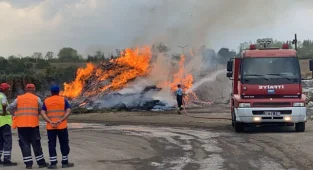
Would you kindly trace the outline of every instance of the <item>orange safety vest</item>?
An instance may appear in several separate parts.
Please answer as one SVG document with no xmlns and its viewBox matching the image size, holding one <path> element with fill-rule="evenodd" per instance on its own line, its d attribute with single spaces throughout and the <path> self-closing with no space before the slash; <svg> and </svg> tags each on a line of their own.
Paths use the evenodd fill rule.
<svg viewBox="0 0 313 170">
<path fill-rule="evenodd" d="M 16 119 L 14 115 L 12 118 L 12 128 L 15 129 L 16 129 Z"/>
<path fill-rule="evenodd" d="M 26 93 L 26 94 L 18 96 L 17 99 L 17 109 L 15 113 L 14 114 L 13 121 L 14 123 L 13 128 L 16 127 L 35 127 L 39 126 L 39 119 L 38 106 L 39 108 L 38 101 L 38 96 L 35 95 L 30 93 Z"/>
<path fill-rule="evenodd" d="M 47 115 L 52 122 L 56 122 L 62 118 L 65 114 L 65 98 L 57 95 L 55 95 L 45 99 L 44 103 L 47 109 Z M 47 127 L 47 130 L 63 129 L 67 128 L 67 120 L 64 120 L 64 121 L 60 123 L 58 127 L 54 128 L 52 127 L 50 123 L 47 122 L 46 129 Z"/>
</svg>

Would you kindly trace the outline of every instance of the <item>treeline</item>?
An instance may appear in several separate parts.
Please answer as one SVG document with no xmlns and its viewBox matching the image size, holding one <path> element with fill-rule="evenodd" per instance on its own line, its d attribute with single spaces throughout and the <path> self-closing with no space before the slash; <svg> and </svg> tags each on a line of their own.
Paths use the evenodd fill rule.
<svg viewBox="0 0 313 170">
<path fill-rule="evenodd" d="M 59 84 L 62 88 L 63 82 L 71 82 L 75 77 L 77 68 L 84 66 L 86 62 L 99 62 L 100 60 L 104 61 L 108 60 L 103 56 L 99 57 L 99 51 L 93 56 L 89 56 L 87 59 L 82 57 L 75 49 L 68 47 L 61 49 L 57 55 L 52 52 L 47 52 L 44 56 L 41 52 L 36 52 L 31 56 L 10 56 L 6 58 L 1 56 L 0 57 L 0 82 L 5 82 L 9 83 L 13 87 L 8 97 L 13 97 L 24 92 L 24 88 L 27 83 L 33 83 L 36 85 L 37 91 L 42 92 L 48 91 L 51 84 Z"/>
<path fill-rule="evenodd" d="M 12 86 L 12 96 L 22 93 L 26 84 L 31 82 L 36 84 L 38 90 L 43 92 L 49 90 L 50 84 L 57 84 L 62 87 L 64 82 L 70 82 L 74 80 L 77 68 L 84 66 L 86 62 L 102 63 L 118 57 L 121 51 L 118 49 L 113 53 L 105 55 L 102 51 L 98 51 L 91 55 L 84 57 L 78 53 L 78 51 L 70 47 L 63 48 L 56 54 L 50 51 L 45 54 L 36 51 L 32 56 L 9 56 L 6 58 L 0 56 L 0 82 L 9 82 Z M 197 52 L 200 52 L 204 59 L 208 64 L 217 63 L 224 63 L 231 58 L 239 55 L 241 51 L 249 47 L 253 42 L 245 42 L 240 44 L 237 51 L 231 50 L 227 48 L 222 48 L 217 52 L 203 46 L 203 49 Z M 305 40 L 298 42 L 298 55 L 300 59 L 313 58 L 313 40 Z M 161 43 L 152 46 L 152 52 L 162 52 L 169 53 L 174 61 L 179 61 L 180 54 L 173 54 L 168 46 Z M 274 40 L 273 47 L 280 47 L 286 42 Z M 186 62 L 193 57 L 188 55 L 186 50 Z M 287 43 L 293 48 L 295 47 L 289 40 Z M 155 60 L 155 56 L 153 56 L 151 60 Z"/>
<path fill-rule="evenodd" d="M 57 84 L 63 87 L 64 82 L 70 82 L 74 80 L 76 73 L 78 67 L 84 67 L 87 62 L 97 63 L 100 64 L 104 62 L 107 62 L 112 59 L 117 58 L 120 54 L 121 50 L 117 50 L 113 53 L 107 54 L 106 57 L 102 51 L 96 51 L 93 55 L 89 55 L 85 58 L 81 55 L 74 49 L 69 47 L 65 47 L 60 50 L 57 55 L 50 51 L 45 54 L 45 55 L 39 52 L 35 52 L 30 56 L 8 56 L 7 58 L 0 56 L 0 82 L 7 82 L 12 86 L 12 90 L 9 97 L 13 97 L 24 92 L 24 88 L 27 83 L 34 83 L 37 89 L 41 94 L 44 92 L 49 91 L 49 87 L 53 84 Z M 167 47 L 162 46 L 155 47 L 158 49 L 165 48 Z"/>
</svg>

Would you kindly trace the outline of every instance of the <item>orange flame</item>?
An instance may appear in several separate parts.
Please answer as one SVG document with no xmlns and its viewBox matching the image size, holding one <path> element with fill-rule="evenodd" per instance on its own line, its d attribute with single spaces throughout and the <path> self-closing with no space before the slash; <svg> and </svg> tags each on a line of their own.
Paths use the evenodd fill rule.
<svg viewBox="0 0 313 170">
<path fill-rule="evenodd" d="M 177 73 L 173 75 L 173 80 L 170 82 L 162 82 L 156 86 L 161 88 L 164 87 L 170 87 L 171 91 L 173 91 L 173 92 L 177 90 L 177 85 L 179 84 L 183 85 L 182 86 L 183 91 L 186 91 L 192 87 L 193 81 L 193 76 L 190 74 L 185 74 L 184 64 L 185 62 L 185 56 L 183 55 L 182 54 L 179 63 L 179 69 Z M 190 101 L 197 101 L 198 99 L 198 98 L 194 92 L 189 92 L 185 97 L 185 104 L 188 104 L 192 102 Z"/>
<path fill-rule="evenodd" d="M 157 86 L 163 88 L 161 87 L 166 87 L 166 86 L 170 87 L 172 91 L 176 91 L 177 89 L 177 85 L 180 84 L 181 84 L 184 91 L 185 91 L 192 87 L 193 80 L 193 76 L 190 74 L 185 75 L 184 72 L 185 55 L 181 55 L 179 63 L 179 69 L 177 73 L 173 75 L 173 81 L 171 82 L 163 82 L 157 85 Z"/>
<path fill-rule="evenodd" d="M 116 90 L 124 88 L 128 82 L 138 77 L 147 75 L 150 70 L 150 62 L 152 55 L 151 49 L 148 47 L 141 48 L 137 48 L 133 49 L 128 48 L 123 52 L 121 52 L 120 57 L 111 60 L 107 63 L 97 66 L 90 63 L 87 64 L 86 68 L 79 68 L 76 73 L 77 75 L 74 81 L 70 83 L 64 83 L 64 90 L 61 95 L 72 99 L 76 98 L 81 95 L 88 97 L 112 90 Z M 161 82 L 156 86 L 160 88 L 169 87 L 173 92 L 177 90 L 177 84 L 181 84 L 184 91 L 186 91 L 192 87 L 193 80 L 193 76 L 190 74 L 186 74 L 184 66 L 185 62 L 185 56 L 182 54 L 179 63 L 179 68 L 176 74 L 174 74 L 171 81 Z M 189 100 L 197 100 L 197 96 L 192 92 L 185 97 L 186 101 L 189 102 Z M 85 105 L 85 102 L 80 105 Z"/>
<path fill-rule="evenodd" d="M 82 91 L 85 84 L 85 80 L 86 80 L 91 76 L 93 71 L 94 71 L 95 66 L 93 64 L 89 63 L 88 63 L 86 67 L 87 68 L 79 68 L 77 71 L 77 75 L 75 79 L 72 83 L 66 84 L 68 83 L 64 83 L 64 91 L 61 92 L 61 95 L 64 96 L 71 98 L 77 97 L 81 92 Z"/>
<path fill-rule="evenodd" d="M 112 59 L 103 69 L 100 65 L 97 69 L 92 63 L 88 63 L 86 68 L 81 68 L 77 70 L 77 75 L 74 81 L 68 84 L 64 82 L 64 90 L 61 95 L 71 98 L 75 98 L 82 94 L 86 81 L 90 79 L 94 80 L 90 88 L 85 91 L 85 95 L 90 96 L 110 89 L 114 90 L 124 88 L 127 82 L 134 79 L 139 76 L 145 76 L 149 71 L 149 65 L 152 53 L 149 47 L 144 47 L 133 49 L 127 48 L 124 53 L 123 51 L 120 57 L 116 59 Z M 109 80 L 110 84 L 101 84 L 104 80 Z"/>
</svg>

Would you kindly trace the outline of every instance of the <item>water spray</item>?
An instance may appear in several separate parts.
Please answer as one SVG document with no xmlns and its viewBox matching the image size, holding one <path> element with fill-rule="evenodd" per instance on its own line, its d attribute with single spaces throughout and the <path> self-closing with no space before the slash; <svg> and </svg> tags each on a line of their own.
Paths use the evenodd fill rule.
<svg viewBox="0 0 313 170">
<path fill-rule="evenodd" d="M 204 78 L 194 84 L 191 88 L 186 91 L 186 95 L 187 94 L 194 90 L 195 89 L 196 89 L 201 85 L 206 82 L 211 81 L 215 81 L 217 76 L 222 73 L 226 72 L 225 69 L 220 69 L 222 70 L 218 70 L 212 74 L 207 77 Z"/>
</svg>

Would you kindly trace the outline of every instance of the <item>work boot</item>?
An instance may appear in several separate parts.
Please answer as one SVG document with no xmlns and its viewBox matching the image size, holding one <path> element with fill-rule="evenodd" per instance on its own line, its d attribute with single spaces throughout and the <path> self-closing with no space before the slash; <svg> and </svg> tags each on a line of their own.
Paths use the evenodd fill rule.
<svg viewBox="0 0 313 170">
<path fill-rule="evenodd" d="M 62 168 L 67 168 L 74 167 L 74 163 L 69 163 L 65 164 L 62 164 Z"/>
<path fill-rule="evenodd" d="M 57 165 L 55 164 L 51 165 L 50 165 L 46 168 L 51 169 L 57 169 Z"/>
<path fill-rule="evenodd" d="M 3 164 L 3 166 L 17 166 L 17 164 L 18 163 L 9 161 L 5 161 L 1 164 Z"/>
<path fill-rule="evenodd" d="M 49 163 L 46 163 L 42 165 L 39 165 L 39 168 L 44 168 L 49 166 Z"/>
</svg>

